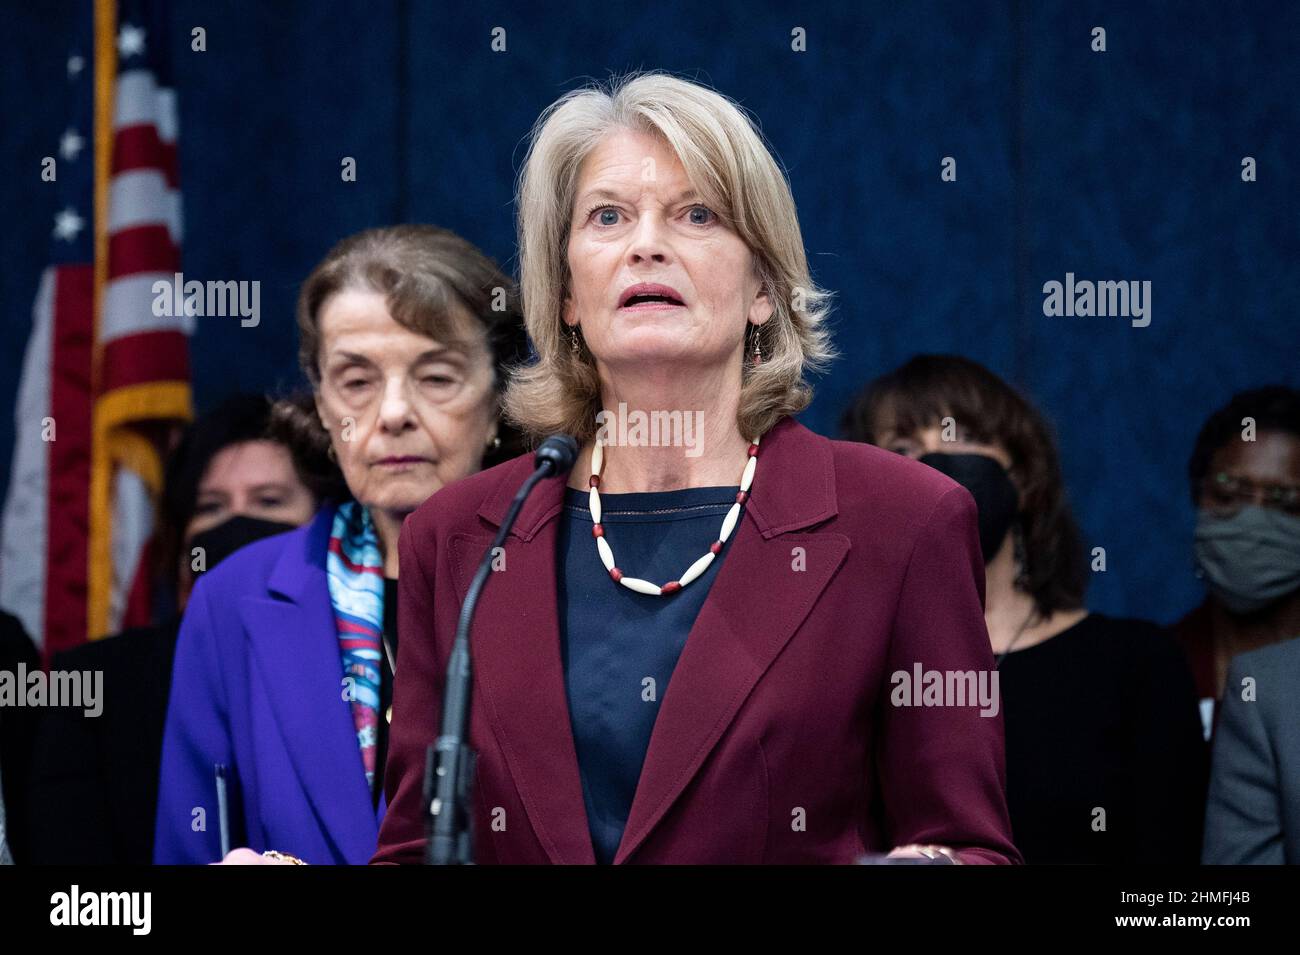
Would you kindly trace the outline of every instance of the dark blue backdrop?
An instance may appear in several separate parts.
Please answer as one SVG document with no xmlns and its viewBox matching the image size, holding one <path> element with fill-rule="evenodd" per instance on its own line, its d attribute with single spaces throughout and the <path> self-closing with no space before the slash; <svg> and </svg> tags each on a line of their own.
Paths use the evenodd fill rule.
<svg viewBox="0 0 1300 955">
<path fill-rule="evenodd" d="M 197 402 L 204 409 L 233 389 L 284 389 L 297 383 L 292 308 L 296 285 L 335 239 L 366 226 L 406 220 L 434 222 L 460 232 L 513 269 L 511 188 L 529 126 L 543 107 L 582 79 L 634 68 L 662 68 L 707 81 L 753 110 L 790 174 L 816 278 L 838 294 L 837 341 L 843 355 L 802 420 L 832 434 L 844 405 L 863 381 L 922 351 L 958 352 L 983 362 L 1027 391 L 1057 424 L 1070 491 L 1090 546 L 1105 546 L 1109 569 L 1092 580 L 1093 609 L 1170 620 L 1200 597 L 1190 566 L 1185 462 L 1200 421 L 1235 390 L 1270 382 L 1297 383 L 1300 196 L 1297 183 L 1300 5 L 1290 2 L 1020 2 L 543 4 L 398 2 L 174 3 L 172 46 L 179 87 L 187 278 L 261 280 L 262 325 L 244 330 L 235 319 L 201 319 L 193 348 Z M 73 23 L 90 5 L 66 1 L 7 5 L 0 63 L 3 149 L 0 297 L 0 400 L 10 409 L 54 208 L 38 167 L 64 129 L 64 66 Z M 1069 271 L 1081 278 L 1152 281 L 1152 324 L 1138 329 L 1119 318 L 1046 318 L 1041 285 Z M 0 417 L 0 489 L 7 480 L 13 422 Z M 1239 162 L 1248 154 L 1258 161 L 1258 182 L 1242 183 Z M 208 51 L 190 52 L 189 30 L 206 27 Z M 357 158 L 358 181 L 339 180 L 343 156 Z M 957 182 L 939 181 L 943 156 L 957 159 Z M 1090 50 L 1093 26 L 1107 29 L 1107 53 Z M 508 52 L 490 51 L 491 29 L 505 28 Z M 794 27 L 807 29 L 807 53 L 790 51 Z"/>
</svg>

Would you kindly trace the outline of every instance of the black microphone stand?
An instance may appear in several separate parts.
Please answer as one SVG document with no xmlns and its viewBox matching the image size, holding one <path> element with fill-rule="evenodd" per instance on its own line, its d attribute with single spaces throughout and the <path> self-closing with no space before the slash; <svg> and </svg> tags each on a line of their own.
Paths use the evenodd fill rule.
<svg viewBox="0 0 1300 955">
<path fill-rule="evenodd" d="M 455 639 L 448 663 L 440 731 L 435 743 L 428 748 L 423 790 L 429 816 L 426 865 L 473 865 L 472 788 L 477 754 L 469 743 L 468 727 L 472 674 L 469 634 L 476 605 L 492 569 L 493 558 L 506 539 L 528 495 L 541 480 L 569 472 L 578 454 L 576 441 L 566 434 L 545 438 L 535 455 L 536 468 L 519 489 L 488 551 L 484 555 L 469 588 L 459 616 Z"/>
</svg>

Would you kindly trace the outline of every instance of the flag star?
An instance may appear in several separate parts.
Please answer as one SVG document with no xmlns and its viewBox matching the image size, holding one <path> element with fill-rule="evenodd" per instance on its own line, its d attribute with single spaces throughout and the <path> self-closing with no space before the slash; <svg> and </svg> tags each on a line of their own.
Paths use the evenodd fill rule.
<svg viewBox="0 0 1300 955">
<path fill-rule="evenodd" d="M 70 242 L 74 240 L 85 224 L 84 220 L 79 216 L 75 210 L 70 207 L 58 213 L 55 217 L 54 237 Z"/>
<path fill-rule="evenodd" d="M 63 158 L 70 161 L 75 160 L 85 144 L 84 139 L 73 129 L 69 128 L 63 135 L 60 141 L 59 151 Z"/>
<path fill-rule="evenodd" d="M 74 54 L 68 58 L 67 65 L 67 72 L 69 79 L 75 78 L 81 72 L 85 65 L 85 61 L 82 56 Z"/>
<path fill-rule="evenodd" d="M 143 55 L 145 48 L 145 32 L 143 28 L 124 23 L 120 30 L 117 41 L 119 55 L 124 59 L 134 55 Z"/>
</svg>

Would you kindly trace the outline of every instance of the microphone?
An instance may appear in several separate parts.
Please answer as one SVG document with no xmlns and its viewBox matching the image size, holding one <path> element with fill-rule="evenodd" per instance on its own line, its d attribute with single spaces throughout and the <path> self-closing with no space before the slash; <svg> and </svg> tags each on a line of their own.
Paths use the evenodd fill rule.
<svg viewBox="0 0 1300 955">
<path fill-rule="evenodd" d="M 528 496 L 541 479 L 568 474 L 579 455 L 577 441 L 571 436 L 559 433 L 543 440 L 535 453 L 535 469 L 519 489 L 493 541 L 480 562 L 461 609 L 455 639 L 448 663 L 439 736 L 427 752 L 423 796 L 428 808 L 427 865 L 473 864 L 472 788 L 477 754 L 469 743 L 468 727 L 472 670 L 469 637 L 474 612 L 492 568 L 494 554 L 501 548 Z"/>
<path fill-rule="evenodd" d="M 577 458 L 579 449 L 576 441 L 572 436 L 565 434 L 556 434 L 546 438 L 537 449 L 535 457 L 535 466 L 539 468 L 548 463 L 553 467 L 552 474 L 566 473 L 571 470 Z"/>
</svg>

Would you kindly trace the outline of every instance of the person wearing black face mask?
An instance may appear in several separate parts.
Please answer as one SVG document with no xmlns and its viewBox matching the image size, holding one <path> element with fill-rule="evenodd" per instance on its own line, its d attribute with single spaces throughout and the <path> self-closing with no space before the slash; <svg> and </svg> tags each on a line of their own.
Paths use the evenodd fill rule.
<svg viewBox="0 0 1300 955">
<path fill-rule="evenodd" d="M 181 615 L 195 579 L 241 547 L 268 536 L 292 530 L 310 518 L 318 503 L 318 488 L 329 487 L 328 462 L 309 459 L 270 434 L 271 402 L 261 395 L 236 395 L 191 425 L 170 456 L 164 481 L 159 578 L 170 585 L 157 597 L 159 625 L 137 628 L 60 653 L 52 662 L 52 669 L 103 671 L 105 700 L 100 717 L 86 718 L 80 709 L 48 708 L 41 716 L 32 771 L 29 821 L 30 860 L 40 864 L 147 864 L 151 863 L 161 746 L 174 650 Z"/>
<path fill-rule="evenodd" d="M 217 525 L 190 537 L 188 550 L 192 554 L 191 571 L 196 578 L 209 567 L 213 567 L 240 548 L 257 540 L 293 529 L 299 524 L 264 519 L 237 514 Z"/>
<path fill-rule="evenodd" d="M 1027 863 L 1194 863 L 1198 861 L 1207 763 L 1191 676 L 1174 640 L 1153 624 L 1092 614 L 1082 605 L 1088 572 L 1080 537 L 1069 510 L 1054 443 L 1043 416 L 1012 388 L 981 365 L 956 356 L 920 356 L 869 384 L 844 417 L 844 434 L 913 457 L 962 484 L 976 501 L 986 578 L 985 614 L 998 675 L 1006 737 L 1008 801 L 1015 843 Z"/>
<path fill-rule="evenodd" d="M 986 564 L 996 557 L 1016 516 L 1019 502 L 1019 494 L 1007 471 L 997 459 L 989 454 L 975 453 L 929 452 L 918 457 L 921 462 L 947 475 L 970 491 L 976 502 L 979 514 L 979 529 L 982 553 Z"/>
</svg>

